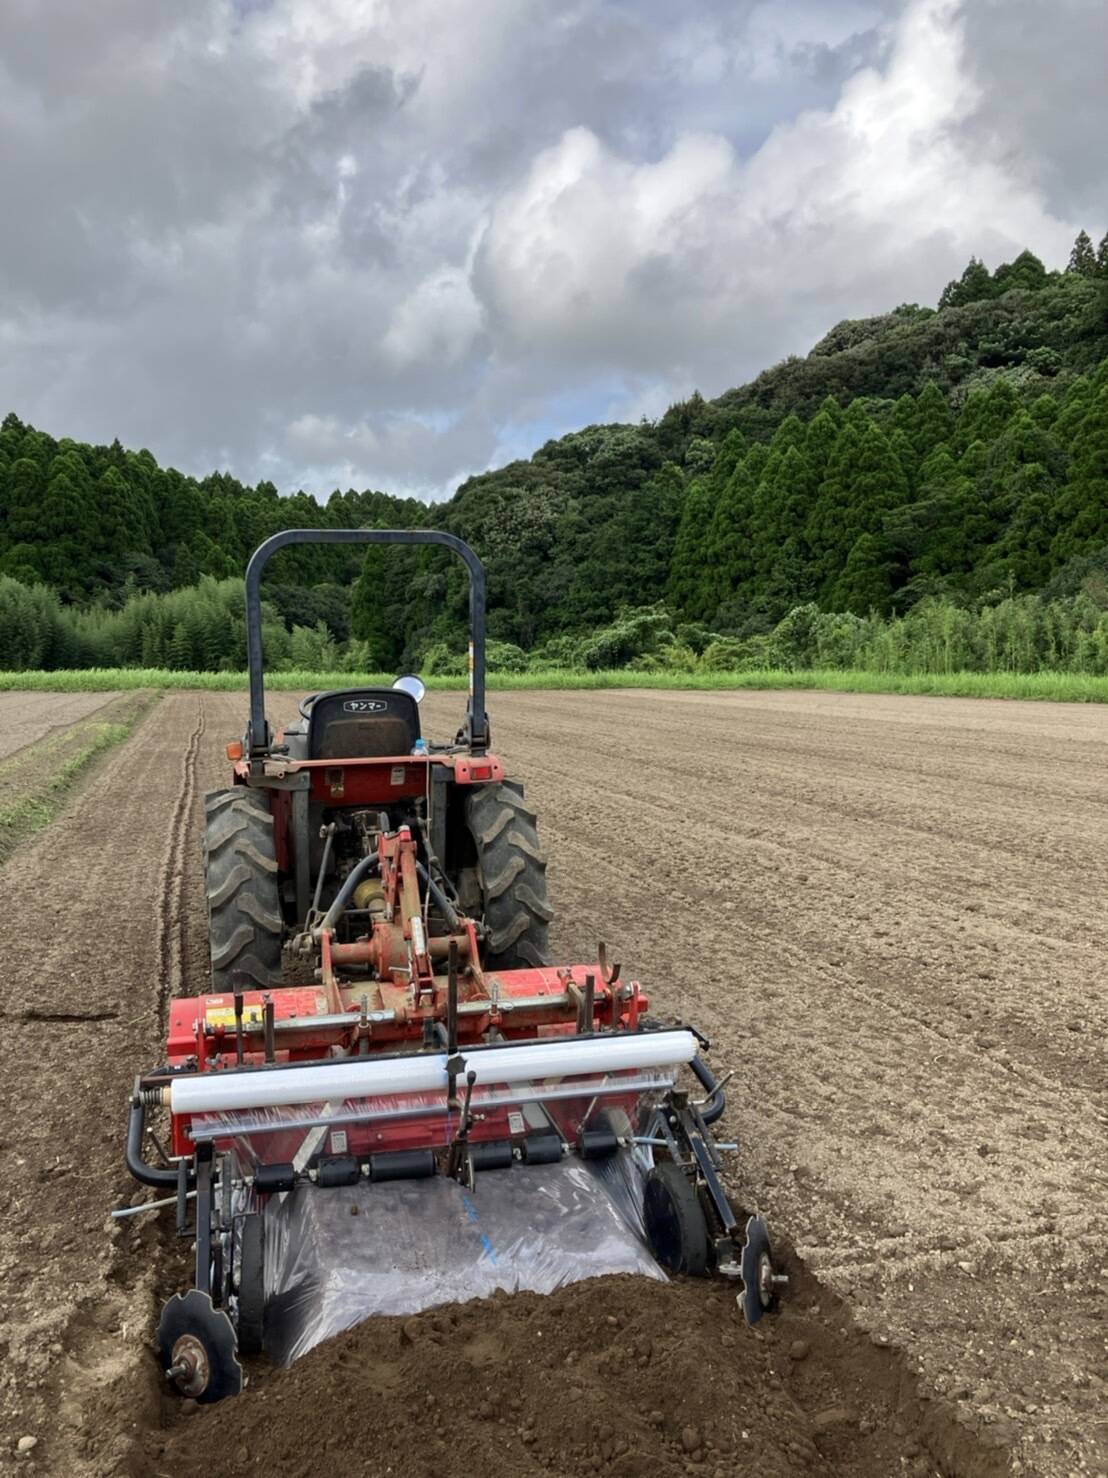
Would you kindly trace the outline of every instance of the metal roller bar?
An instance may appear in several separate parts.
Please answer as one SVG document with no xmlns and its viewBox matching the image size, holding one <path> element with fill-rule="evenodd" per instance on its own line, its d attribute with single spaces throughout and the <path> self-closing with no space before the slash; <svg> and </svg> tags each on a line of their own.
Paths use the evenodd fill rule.
<svg viewBox="0 0 1108 1478">
<path fill-rule="evenodd" d="M 300 1069 L 277 1069 L 262 1075 L 225 1071 L 172 1081 L 169 1092 L 170 1107 L 175 1114 L 196 1114 L 418 1092 L 441 1091 L 447 1088 L 447 1054 L 435 1053 L 383 1060 L 351 1059 Z M 569 1038 L 489 1049 L 468 1055 L 467 1062 L 483 1084 L 510 1084 L 530 1080 L 676 1065 L 692 1061 L 698 1044 L 690 1031 L 676 1030 L 643 1034 L 614 1035 L 589 1039 Z"/>
<path fill-rule="evenodd" d="M 369 1011 L 364 1015 L 356 1009 L 344 1012 L 277 1018 L 272 1025 L 275 1037 L 292 1033 L 313 1033 L 362 1025 L 387 1025 L 395 1023 L 397 1019 L 396 1012 L 390 1009 Z M 265 1035 L 265 1022 L 259 1017 L 243 1020 L 242 1032 L 244 1037 Z M 216 1029 L 210 1025 L 205 1027 L 205 1036 L 216 1036 Z"/>
</svg>

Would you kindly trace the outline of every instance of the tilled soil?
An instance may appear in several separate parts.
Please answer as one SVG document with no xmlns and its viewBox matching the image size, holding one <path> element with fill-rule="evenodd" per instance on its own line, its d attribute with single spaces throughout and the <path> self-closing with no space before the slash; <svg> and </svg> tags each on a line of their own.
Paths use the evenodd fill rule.
<svg viewBox="0 0 1108 1478">
<path fill-rule="evenodd" d="M 558 952 L 587 959 L 604 936 L 665 1011 L 684 1015 L 714 1039 L 713 1064 L 735 1068 L 728 1125 L 741 1139 L 740 1173 L 749 1191 L 825 1284 L 848 1299 L 862 1328 L 889 1337 L 969 1421 L 1008 1440 L 1025 1468 L 1049 1473 L 1108 1472 L 1108 1057 L 1106 1053 L 1108 924 L 1102 904 L 1108 813 L 1105 769 L 1108 716 L 1099 707 L 806 693 L 700 694 L 517 694 L 494 707 L 494 740 L 521 772 L 543 822 L 559 916 Z"/>
<path fill-rule="evenodd" d="M 233 1411 L 184 1412 L 164 1398 L 148 1339 L 173 1255 L 152 1218 L 109 1233 L 105 1212 L 134 1191 L 120 1167 L 124 1102 L 134 1072 L 156 1060 L 164 1000 L 206 981 L 198 796 L 224 780 L 223 742 L 242 728 L 242 696 L 170 694 L 91 781 L 72 809 L 0 871 L 0 976 L 5 1064 L 0 1084 L 0 1273 L 8 1306 L 0 1380 L 1 1464 L 53 1472 L 589 1473 L 886 1473 L 1107 1472 L 1108 1197 L 1103 913 L 1105 720 L 1099 710 L 1067 706 L 812 694 L 494 694 L 495 746 L 527 786 L 551 857 L 558 958 L 589 960 L 604 937 L 664 1014 L 680 1014 L 713 1037 L 716 1070 L 735 1067 L 725 1128 L 743 1142 L 735 1179 L 802 1259 L 783 1314 L 747 1332 L 726 1288 L 614 1280 L 374 1323 L 321 1347 L 287 1372 L 259 1370 Z M 434 694 L 425 705 L 432 734 L 453 732 L 461 698 Z M 19 1436 L 37 1438 L 28 1457 L 15 1455 Z"/>
<path fill-rule="evenodd" d="M 37 693 L 0 691 L 0 760 L 13 755 L 26 746 L 95 712 L 110 703 L 118 694 L 111 692 L 85 693 Z"/>
<path fill-rule="evenodd" d="M 212 1407 L 180 1417 L 168 1434 L 151 1432 L 146 1451 L 149 1472 L 195 1478 L 217 1471 L 234 1475 L 274 1471 L 293 1478 L 392 1473 L 419 1478 L 546 1478 L 603 1473 L 623 1478 L 679 1478 L 686 1473 L 781 1478 L 794 1474 L 831 1473 L 869 1478 L 949 1472 L 1000 1475 L 1008 1471 L 1005 1453 L 976 1441 L 934 1404 L 917 1398 L 896 1354 L 851 1336 L 845 1311 L 793 1266 L 792 1306 L 751 1333 L 737 1317 L 732 1293 L 716 1284 L 662 1285 L 628 1275 L 573 1285 L 550 1297 L 524 1293 L 452 1306 L 409 1319 L 378 1319 L 317 1348 L 288 1370 L 261 1375 L 241 1403 L 249 1413 L 231 1436 Z"/>
<path fill-rule="evenodd" d="M 15 747 L 0 759 L 0 866 L 25 840 L 48 824 L 77 791 L 108 749 L 125 737 L 161 694 L 150 690 L 137 690 L 116 694 L 90 712 L 51 724 L 17 715 L 6 732 L 0 726 L 0 742 L 7 738 Z M 52 716 L 61 720 L 67 709 L 56 710 Z M 32 733 L 39 736 L 22 743 Z"/>
<path fill-rule="evenodd" d="M 218 780 L 214 745 L 204 746 L 206 708 L 220 735 L 242 705 L 171 693 L 104 762 L 55 824 L 16 853 L 0 874 L 0 1000 L 3 1062 L 0 1077 L 0 1282 L 5 1292 L 0 1373 L 1 1463 L 44 1471 L 118 1472 L 129 1459 L 142 1409 L 140 1392 L 132 1415 L 105 1420 L 100 1404 L 107 1388 L 131 1385 L 149 1332 L 155 1264 L 138 1249 L 124 1257 L 124 1233 L 109 1227 L 107 1212 L 133 1195 L 121 1158 L 126 1099 L 135 1073 L 160 1052 L 161 1014 L 168 995 L 205 976 L 204 902 L 197 863 L 198 790 Z M 38 1439 L 28 1459 L 15 1456 L 20 1437 Z M 31 706 L 41 695 L 23 694 Z M 157 1237 L 149 1227 L 137 1237 Z"/>
</svg>

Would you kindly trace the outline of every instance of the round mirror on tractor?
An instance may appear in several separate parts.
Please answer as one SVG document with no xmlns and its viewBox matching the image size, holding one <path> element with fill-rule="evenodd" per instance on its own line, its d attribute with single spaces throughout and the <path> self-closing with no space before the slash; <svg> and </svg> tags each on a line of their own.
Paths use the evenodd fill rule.
<svg viewBox="0 0 1108 1478">
<path fill-rule="evenodd" d="M 397 678 L 392 685 L 393 689 L 406 693 L 414 699 L 417 704 L 422 702 L 426 692 L 426 687 L 421 678 L 413 674 L 405 674 Z"/>
</svg>

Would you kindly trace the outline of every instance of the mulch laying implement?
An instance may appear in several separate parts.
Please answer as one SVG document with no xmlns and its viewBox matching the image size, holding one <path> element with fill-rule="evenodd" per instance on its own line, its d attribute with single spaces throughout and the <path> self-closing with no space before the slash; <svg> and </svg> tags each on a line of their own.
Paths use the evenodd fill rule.
<svg viewBox="0 0 1108 1478">
<path fill-rule="evenodd" d="M 228 745 L 233 784 L 207 797 L 205 853 L 213 990 L 171 1002 L 165 1062 L 137 1079 L 130 1105 L 126 1163 L 138 1181 L 161 1189 L 196 1246 L 193 1288 L 166 1301 L 157 1332 L 163 1364 L 176 1389 L 205 1403 L 239 1392 L 244 1382 L 240 1355 L 303 1348 L 278 1327 L 290 1308 L 290 1225 L 312 1256 L 315 1198 L 331 1197 L 351 1212 L 336 1235 L 399 1260 L 395 1212 L 417 1181 L 437 1189 L 413 1210 L 412 1229 L 455 1200 L 499 1286 L 542 1286 L 505 1267 L 479 1223 L 483 1192 L 495 1177 L 505 1214 L 534 1221 L 519 1177 L 549 1177 L 571 1162 L 631 1192 L 630 1224 L 667 1272 L 732 1277 L 749 1322 L 774 1305 L 780 1284 L 763 1219 L 737 1210 L 724 1189 L 712 1127 L 724 1110 L 724 1090 L 700 1054 L 707 1044 L 689 1025 L 657 1022 L 642 991 L 601 948 L 591 964 L 549 964 L 545 862 L 533 815 L 490 747 L 484 683 L 484 568 L 464 542 L 441 531 L 297 530 L 275 535 L 255 551 L 245 577 L 251 714 L 242 742 Z M 470 684 L 464 725 L 452 743 L 428 744 L 420 730 L 421 682 L 404 676 L 392 688 L 328 691 L 302 701 L 299 720 L 275 734 L 265 716 L 260 588 L 262 569 L 276 549 L 310 541 L 440 545 L 463 558 L 470 574 Z M 488 1284 L 451 1284 L 446 1267 L 433 1295 L 392 1287 L 390 1296 L 415 1307 L 430 1297 L 471 1295 Z M 575 1246 L 573 1270 L 554 1268 L 562 1280 L 589 1272 L 588 1247 Z M 545 1178 L 549 1206 L 565 1211 L 564 1184 Z M 441 1256 L 464 1261 L 461 1231 Z M 314 1338 L 342 1326 L 331 1311 Z M 155 1129 L 167 1114 L 169 1143 L 162 1148 Z"/>
</svg>

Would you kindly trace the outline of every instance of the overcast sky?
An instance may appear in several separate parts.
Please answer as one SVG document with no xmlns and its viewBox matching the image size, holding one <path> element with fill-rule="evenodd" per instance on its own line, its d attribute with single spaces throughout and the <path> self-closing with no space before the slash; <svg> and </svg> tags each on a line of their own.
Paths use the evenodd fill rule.
<svg viewBox="0 0 1108 1478">
<path fill-rule="evenodd" d="M 199 474 L 216 467 L 321 494 L 340 484 L 444 497 L 462 478 L 591 421 L 655 416 L 694 387 L 711 397 L 814 341 L 839 319 L 935 298 L 974 252 L 993 265 L 1027 245 L 1056 267 L 1082 224 L 1097 238 L 1108 225 L 1108 6 L 1100 0 L 308 0 L 4 0 L 0 7 L 0 404 L 55 435 L 149 447 L 159 460 Z"/>
</svg>

